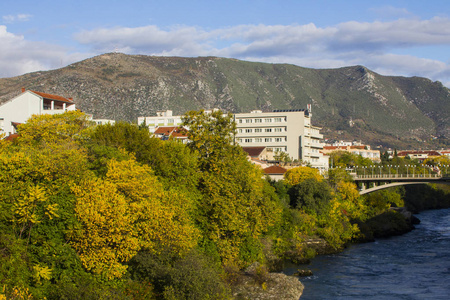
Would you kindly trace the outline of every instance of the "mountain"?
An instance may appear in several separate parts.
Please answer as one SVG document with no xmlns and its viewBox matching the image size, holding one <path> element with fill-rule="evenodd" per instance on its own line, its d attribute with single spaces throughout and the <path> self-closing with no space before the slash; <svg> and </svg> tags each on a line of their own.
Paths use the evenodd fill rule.
<svg viewBox="0 0 450 300">
<path fill-rule="evenodd" d="M 22 87 L 32 90 L 56 94 L 73 98 L 78 108 L 92 114 L 97 118 L 106 118 L 136 122 L 138 116 L 153 116 L 156 111 L 170 109 L 176 114 L 182 114 L 189 110 L 208 109 L 217 107 L 230 112 L 247 112 L 254 109 L 269 111 L 273 109 L 293 109 L 306 108 L 307 104 L 312 103 L 312 120 L 315 125 L 322 126 L 325 137 L 335 139 L 359 139 L 370 144 L 401 148 L 423 148 L 449 145 L 450 135 L 450 90 L 440 83 L 417 77 L 407 78 L 380 75 L 362 66 L 347 67 L 336 69 L 310 69 L 287 64 L 274 64 L 250 62 L 224 58 L 212 57 L 185 58 L 179 57 L 158 57 L 109 53 L 81 61 L 60 69 L 31 73 L 16 77 L 0 79 L 0 102 L 6 101 L 19 93 Z"/>
</svg>

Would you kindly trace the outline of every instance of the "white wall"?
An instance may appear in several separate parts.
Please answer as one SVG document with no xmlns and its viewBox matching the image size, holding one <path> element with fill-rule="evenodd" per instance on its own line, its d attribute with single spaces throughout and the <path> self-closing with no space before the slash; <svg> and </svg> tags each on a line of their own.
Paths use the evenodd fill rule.
<svg viewBox="0 0 450 300">
<path fill-rule="evenodd" d="M 14 133 L 14 128 L 11 124 L 11 122 L 24 123 L 34 114 L 40 114 L 42 110 L 42 98 L 28 91 L 23 93 L 0 106 L 0 119 L 3 118 L 3 131 L 7 136 Z"/>
</svg>

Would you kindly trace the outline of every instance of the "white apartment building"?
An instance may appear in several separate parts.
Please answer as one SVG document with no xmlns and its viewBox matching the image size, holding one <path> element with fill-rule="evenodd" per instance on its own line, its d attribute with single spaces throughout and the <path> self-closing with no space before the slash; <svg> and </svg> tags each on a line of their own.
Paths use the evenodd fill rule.
<svg viewBox="0 0 450 300">
<path fill-rule="evenodd" d="M 148 126 L 150 133 L 154 133 L 158 127 L 173 127 L 173 126 L 177 127 L 182 125 L 182 116 L 173 116 L 173 114 L 172 110 L 168 110 L 164 111 L 157 111 L 156 116 L 144 117 L 138 117 L 138 124 L 140 125 L 144 123 Z"/>
<path fill-rule="evenodd" d="M 75 110 L 75 104 L 71 98 L 66 98 L 56 95 L 27 90 L 22 87 L 22 93 L 8 101 L 0 105 L 0 133 L 3 133 L 7 136 L 15 133 L 15 124 L 25 123 L 33 114 L 56 114 L 71 110 Z"/>
<path fill-rule="evenodd" d="M 264 112 L 257 110 L 247 113 L 243 113 L 233 114 L 237 127 L 236 141 L 243 147 L 266 147 L 266 151 L 274 154 L 278 151 L 286 152 L 292 160 L 301 160 L 322 171 L 328 169 L 328 157 L 323 155 L 320 151 L 324 148 L 320 140 L 324 137 L 320 132 L 321 128 L 311 125 L 311 115 L 310 110 L 276 110 L 272 112 Z M 138 124 L 145 122 L 151 133 L 155 133 L 158 127 L 177 126 L 181 126 L 182 122 L 182 116 L 173 116 L 172 111 L 168 110 L 166 111 L 158 111 L 156 116 L 138 118 Z"/>
<path fill-rule="evenodd" d="M 313 167 L 322 170 L 328 170 L 328 158 L 321 153 L 323 146 L 321 142 L 323 135 L 319 133 L 321 128 L 311 125 L 311 114 L 310 110 L 275 110 L 272 112 L 263 112 L 259 110 L 255 110 L 249 113 L 239 113 L 234 115 L 235 120 L 237 127 L 236 141 L 243 147 L 256 147 L 265 146 L 268 152 L 286 152 L 292 160 L 301 160 L 309 164 Z"/>
</svg>

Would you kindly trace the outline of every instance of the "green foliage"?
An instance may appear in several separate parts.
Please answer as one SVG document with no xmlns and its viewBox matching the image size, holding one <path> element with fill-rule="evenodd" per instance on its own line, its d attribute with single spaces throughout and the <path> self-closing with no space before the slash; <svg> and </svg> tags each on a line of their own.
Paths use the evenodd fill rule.
<svg viewBox="0 0 450 300">
<path fill-rule="evenodd" d="M 402 197 L 402 188 L 391 188 L 389 189 L 385 189 L 378 191 L 365 195 L 365 204 L 368 208 L 368 217 L 372 217 L 384 212 L 392 206 L 397 207 L 403 207 L 404 203 Z"/>
<path fill-rule="evenodd" d="M 291 206 L 298 209 L 302 209 L 308 212 L 319 214 L 324 213 L 332 198 L 333 198 L 332 191 L 329 185 L 324 181 L 318 181 L 312 178 L 310 178 L 301 182 L 293 187 L 290 192 L 291 200 Z"/>
<path fill-rule="evenodd" d="M 163 299 L 230 299 L 230 294 L 228 288 L 221 280 L 221 271 L 218 264 L 212 262 L 209 258 L 194 249 L 185 256 L 181 258 L 174 257 L 170 252 L 163 253 L 157 256 L 148 252 L 140 252 L 130 263 L 130 274 L 134 280 L 151 283 L 154 288 L 155 293 L 161 295 Z"/>
<path fill-rule="evenodd" d="M 338 150 L 332 152 L 328 154 L 332 163 L 333 168 L 339 167 L 344 168 L 350 167 L 350 168 L 358 166 L 368 166 L 373 165 L 373 163 L 370 159 L 366 158 L 364 158 L 360 155 L 358 155 L 351 153 L 347 151 Z"/>
<path fill-rule="evenodd" d="M 163 183 L 167 188 L 176 187 L 191 190 L 195 189 L 199 179 L 199 174 L 197 164 L 197 154 L 191 151 L 187 146 L 176 141 L 164 141 L 150 136 L 148 129 L 144 126 L 138 126 L 123 122 L 118 122 L 112 125 L 108 124 L 98 126 L 92 131 L 88 146 L 93 167 L 97 172 L 106 173 L 105 164 L 110 158 L 121 159 L 121 154 L 117 149 L 123 149 L 128 152 L 133 153 L 137 161 L 150 166 L 155 174 Z"/>
<path fill-rule="evenodd" d="M 183 118 L 184 124 L 189 126 L 190 148 L 199 154 L 199 166 L 201 173 L 199 184 L 199 190 L 202 195 L 197 206 L 197 222 L 204 235 L 204 240 L 209 249 L 216 249 L 223 262 L 234 261 L 240 265 L 244 265 L 261 256 L 261 249 L 256 241 L 273 226 L 278 220 L 281 209 L 279 201 L 270 185 L 263 178 L 262 171 L 250 163 L 240 147 L 232 143 L 235 125 L 230 115 L 224 116 L 221 111 L 215 111 L 211 113 L 200 112 L 190 112 Z M 216 246 L 211 248 L 211 242 Z"/>
</svg>

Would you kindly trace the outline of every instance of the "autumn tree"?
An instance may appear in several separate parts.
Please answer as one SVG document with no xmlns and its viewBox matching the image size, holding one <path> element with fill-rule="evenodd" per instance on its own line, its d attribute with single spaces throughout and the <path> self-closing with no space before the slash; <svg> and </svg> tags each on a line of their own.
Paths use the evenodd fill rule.
<svg viewBox="0 0 450 300">
<path fill-rule="evenodd" d="M 290 185 L 294 186 L 298 184 L 307 179 L 313 179 L 317 181 L 322 181 L 323 177 L 320 174 L 319 170 L 309 167 L 295 167 L 297 168 L 290 169 L 285 173 L 284 178 L 285 182 Z"/>
<path fill-rule="evenodd" d="M 108 164 L 108 171 L 104 179 L 90 179 L 72 187 L 77 199 L 75 210 L 80 225 L 70 232 L 71 243 L 80 255 L 81 260 L 87 269 L 109 280 L 122 277 L 128 267 L 124 263 L 128 261 L 143 248 L 154 253 L 168 247 L 174 252 L 182 254 L 196 245 L 197 233 L 189 219 L 190 204 L 186 199 L 165 191 L 149 167 L 137 163 L 132 156 L 128 160 L 119 161 L 111 160 Z"/>
<path fill-rule="evenodd" d="M 199 166 L 201 173 L 199 188 L 202 194 L 198 207 L 197 221 L 203 233 L 202 245 L 208 251 L 217 253 L 224 263 L 231 262 L 236 262 L 241 265 L 262 257 L 260 238 L 279 218 L 281 210 L 278 200 L 269 184 L 263 178 L 262 171 L 251 164 L 247 159 L 241 147 L 234 144 L 235 124 L 230 114 L 224 115 L 220 110 L 209 113 L 202 111 L 197 112 L 193 111 L 188 113 L 183 117 L 184 125 L 189 127 L 189 147 L 199 154 Z"/>
</svg>

